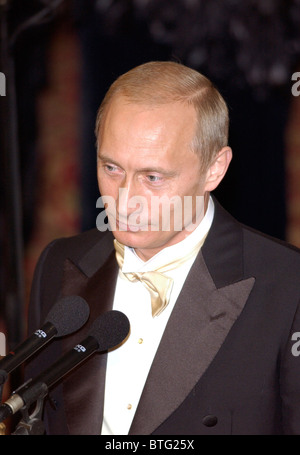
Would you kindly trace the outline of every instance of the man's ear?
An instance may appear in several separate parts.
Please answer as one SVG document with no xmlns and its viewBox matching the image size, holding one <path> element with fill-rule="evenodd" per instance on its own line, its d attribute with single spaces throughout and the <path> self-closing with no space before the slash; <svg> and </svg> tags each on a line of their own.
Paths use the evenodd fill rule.
<svg viewBox="0 0 300 455">
<path fill-rule="evenodd" d="M 216 157 L 210 166 L 206 174 L 206 180 L 205 191 L 211 192 L 217 187 L 224 177 L 226 173 L 232 158 L 232 151 L 230 147 L 226 146 L 221 149 L 218 153 Z"/>
</svg>

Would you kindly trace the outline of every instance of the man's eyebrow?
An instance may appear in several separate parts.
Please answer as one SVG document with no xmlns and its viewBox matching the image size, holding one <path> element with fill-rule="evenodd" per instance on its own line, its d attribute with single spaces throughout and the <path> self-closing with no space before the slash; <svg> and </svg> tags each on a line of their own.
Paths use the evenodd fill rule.
<svg viewBox="0 0 300 455">
<path fill-rule="evenodd" d="M 149 173 L 157 173 L 170 177 L 177 175 L 177 172 L 175 171 L 169 171 L 163 168 L 159 167 L 144 167 L 146 168 L 141 168 L 137 170 L 138 172 Z"/>
<path fill-rule="evenodd" d="M 120 165 L 115 161 L 108 156 L 107 155 L 99 154 L 98 152 L 97 157 L 97 159 L 103 162 L 108 162 L 117 166 L 120 167 Z"/>
<path fill-rule="evenodd" d="M 150 166 L 152 167 L 149 166 L 137 169 L 136 168 L 136 172 L 149 173 L 158 173 L 164 175 L 168 177 L 172 177 L 177 175 L 176 171 L 167 170 L 164 168 L 157 166 L 158 167 Z M 98 154 L 97 157 L 101 162 L 107 162 L 122 168 L 122 166 L 117 162 L 107 155 L 102 154 Z"/>
</svg>

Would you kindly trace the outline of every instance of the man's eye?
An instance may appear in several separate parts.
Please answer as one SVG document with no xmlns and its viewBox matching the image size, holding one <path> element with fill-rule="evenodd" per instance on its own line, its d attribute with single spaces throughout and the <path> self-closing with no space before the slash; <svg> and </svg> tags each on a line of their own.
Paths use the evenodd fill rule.
<svg viewBox="0 0 300 455">
<path fill-rule="evenodd" d="M 106 165 L 104 166 L 107 171 L 110 172 L 115 172 L 117 171 L 117 167 L 112 165 Z"/>
<path fill-rule="evenodd" d="M 148 179 L 151 183 L 160 182 L 162 178 L 160 176 L 152 175 L 148 175 L 147 177 Z"/>
</svg>

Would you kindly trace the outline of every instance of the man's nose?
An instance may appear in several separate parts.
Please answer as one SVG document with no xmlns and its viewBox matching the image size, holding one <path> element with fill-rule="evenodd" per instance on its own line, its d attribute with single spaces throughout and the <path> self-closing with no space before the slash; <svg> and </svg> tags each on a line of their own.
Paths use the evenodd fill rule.
<svg viewBox="0 0 300 455">
<path fill-rule="evenodd" d="M 134 180 L 126 179 L 119 188 L 118 195 L 117 205 L 117 209 L 119 216 L 125 220 L 130 214 L 138 210 L 139 206 L 142 202 L 142 197 L 139 193 L 138 186 Z"/>
</svg>

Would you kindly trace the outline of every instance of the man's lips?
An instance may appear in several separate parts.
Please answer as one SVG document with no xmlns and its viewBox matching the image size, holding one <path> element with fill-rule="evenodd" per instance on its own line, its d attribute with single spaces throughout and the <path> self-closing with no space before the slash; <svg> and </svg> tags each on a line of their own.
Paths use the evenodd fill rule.
<svg viewBox="0 0 300 455">
<path fill-rule="evenodd" d="M 139 220 L 140 224 L 132 224 L 130 218 L 126 220 L 122 220 L 117 217 L 113 214 L 109 212 L 106 212 L 110 225 L 113 231 L 114 230 L 118 230 L 128 232 L 149 231 L 154 225 L 151 223 L 146 219 L 142 220 L 143 222 Z"/>
<path fill-rule="evenodd" d="M 132 225 L 125 222 L 125 223 L 118 220 L 116 220 L 116 226 L 118 230 L 125 231 L 136 232 L 141 230 L 145 230 L 145 226 L 136 225 Z"/>
</svg>

